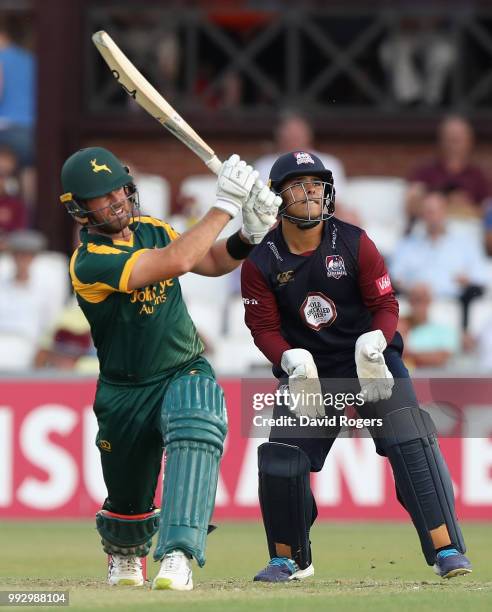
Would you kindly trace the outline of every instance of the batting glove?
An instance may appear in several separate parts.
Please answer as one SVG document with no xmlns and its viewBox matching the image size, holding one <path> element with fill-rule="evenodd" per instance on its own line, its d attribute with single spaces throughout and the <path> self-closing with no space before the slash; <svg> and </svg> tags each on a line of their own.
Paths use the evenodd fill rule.
<svg viewBox="0 0 492 612">
<path fill-rule="evenodd" d="M 226 160 L 222 165 L 218 178 L 216 192 L 216 202 L 214 207 L 220 209 L 229 214 L 232 218 L 236 216 L 247 201 L 250 195 L 251 190 L 258 176 L 258 172 L 241 160 L 239 156 L 235 154 Z"/>
<path fill-rule="evenodd" d="M 356 341 L 355 350 L 355 358 L 357 373 L 361 387 L 361 392 L 366 402 L 375 402 L 391 398 L 394 380 L 392 375 L 386 365 L 383 353 L 387 345 L 386 340 L 381 330 L 375 330 L 361 335 Z"/>
<path fill-rule="evenodd" d="M 282 202 L 282 198 L 273 192 L 258 178 L 252 188 L 250 195 L 242 209 L 242 215 L 243 223 L 241 232 L 246 239 L 250 244 L 259 244 L 271 228 L 275 223 L 277 218 L 278 209 Z"/>
<path fill-rule="evenodd" d="M 284 352 L 281 359 L 281 367 L 289 376 L 289 380 L 290 408 L 294 413 L 296 417 L 303 416 L 308 416 L 309 418 L 324 417 L 325 413 L 323 402 L 323 396 L 316 365 L 310 352 L 304 349 L 290 349 Z"/>
</svg>

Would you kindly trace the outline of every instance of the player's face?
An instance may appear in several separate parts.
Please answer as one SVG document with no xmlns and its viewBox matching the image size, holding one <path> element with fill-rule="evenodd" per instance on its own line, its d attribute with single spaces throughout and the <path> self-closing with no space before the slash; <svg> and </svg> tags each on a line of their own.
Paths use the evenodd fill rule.
<svg viewBox="0 0 492 612">
<path fill-rule="evenodd" d="M 93 214 L 90 216 L 92 225 L 100 224 L 101 229 L 105 232 L 111 234 L 115 234 L 120 232 L 129 225 L 133 216 L 133 205 L 126 192 L 124 186 L 105 195 L 87 200 L 86 206 Z"/>
<path fill-rule="evenodd" d="M 289 179 L 282 185 L 281 195 L 287 212 L 290 216 L 306 219 L 315 219 L 320 217 L 323 209 L 324 183 L 318 177 L 312 176 L 302 176 Z"/>
</svg>

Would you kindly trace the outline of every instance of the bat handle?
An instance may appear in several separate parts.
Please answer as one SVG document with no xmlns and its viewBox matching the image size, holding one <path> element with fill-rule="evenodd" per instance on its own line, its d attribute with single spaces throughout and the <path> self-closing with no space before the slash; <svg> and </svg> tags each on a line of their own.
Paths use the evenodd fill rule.
<svg viewBox="0 0 492 612">
<path fill-rule="evenodd" d="M 209 160 L 205 162 L 207 166 L 214 174 L 218 175 L 220 171 L 222 164 L 222 163 L 216 155 L 213 155 Z"/>
</svg>

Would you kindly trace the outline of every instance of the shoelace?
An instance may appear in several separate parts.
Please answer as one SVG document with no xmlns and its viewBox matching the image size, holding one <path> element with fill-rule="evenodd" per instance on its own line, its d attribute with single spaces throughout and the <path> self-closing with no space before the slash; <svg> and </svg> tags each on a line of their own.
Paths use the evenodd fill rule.
<svg viewBox="0 0 492 612">
<path fill-rule="evenodd" d="M 272 566 L 280 566 L 287 565 L 292 574 L 296 572 L 298 568 L 297 564 L 291 559 L 286 557 L 275 557 L 270 560 L 269 565 Z"/>
<path fill-rule="evenodd" d="M 179 566 L 182 555 L 178 552 L 172 552 L 165 557 L 164 564 L 164 569 L 171 572 L 175 571 Z"/>
<path fill-rule="evenodd" d="M 113 566 L 117 566 L 119 570 L 126 571 L 132 571 L 136 570 L 135 565 L 137 566 L 137 569 L 141 569 L 141 560 L 137 557 L 113 557 Z"/>
</svg>

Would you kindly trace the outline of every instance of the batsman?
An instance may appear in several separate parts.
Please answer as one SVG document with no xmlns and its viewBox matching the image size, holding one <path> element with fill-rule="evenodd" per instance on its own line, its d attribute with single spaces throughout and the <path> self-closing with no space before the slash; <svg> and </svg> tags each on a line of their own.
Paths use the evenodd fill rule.
<svg viewBox="0 0 492 612">
<path fill-rule="evenodd" d="M 179 236 L 167 222 L 139 214 L 138 190 L 128 169 L 111 152 L 98 146 L 77 151 L 62 165 L 61 180 L 64 193 L 59 197 L 71 216 L 82 225 L 79 244 L 70 261 L 70 276 L 79 304 L 89 322 L 100 365 L 94 408 L 98 423 L 97 441 L 108 495 L 95 520 L 104 551 L 109 555 L 108 584 L 143 586 L 142 560 L 149 552 L 154 534 L 158 536 L 153 559 L 162 563 L 151 587 L 155 589 L 189 590 L 193 588 L 191 562 L 194 558 L 200 567 L 204 565 L 206 540 L 215 499 L 220 459 L 227 430 L 227 418 L 222 389 L 217 384 L 213 370 L 202 354 L 204 347 L 184 304 L 178 277 L 190 271 L 207 276 L 219 276 L 234 270 L 262 239 L 276 219 L 280 199 L 260 182 L 256 171 L 234 154 L 223 164 L 217 180 L 216 201 L 204 217 L 191 229 Z M 215 239 L 231 219 L 242 212 L 243 228 L 224 241 Z M 166 460 L 161 511 L 153 505 L 164 448 Z"/>
</svg>

